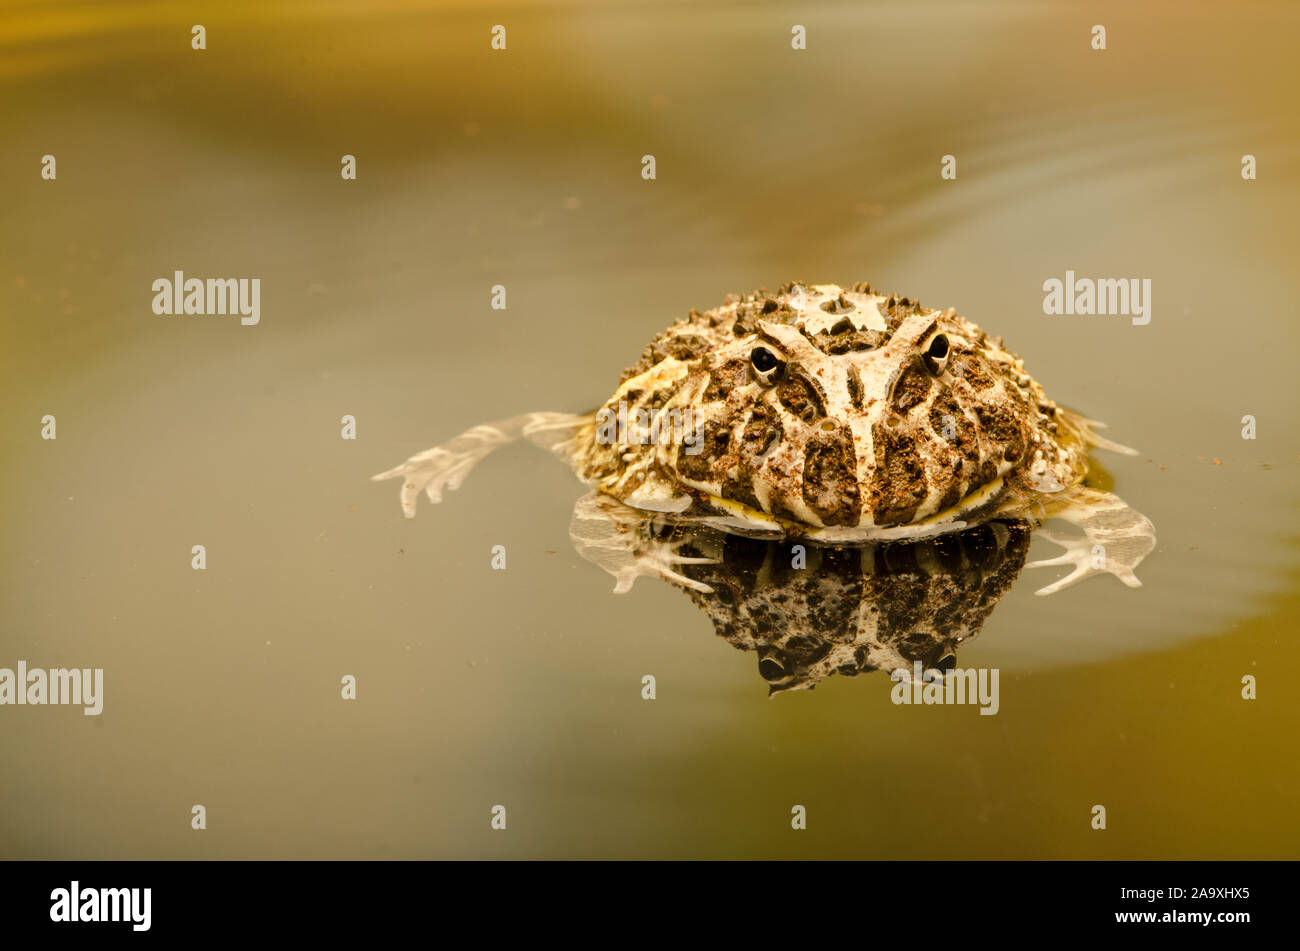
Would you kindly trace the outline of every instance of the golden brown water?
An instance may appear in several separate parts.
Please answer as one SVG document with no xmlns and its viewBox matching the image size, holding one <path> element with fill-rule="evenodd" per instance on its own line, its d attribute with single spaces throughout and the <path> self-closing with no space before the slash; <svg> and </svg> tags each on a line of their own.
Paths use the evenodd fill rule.
<svg viewBox="0 0 1300 951">
<path fill-rule="evenodd" d="M 288 857 L 1294 857 L 1299 584 L 1294 260 L 1300 255 L 1300 155 L 1293 59 L 1299 15 L 1290 4 L 851 4 L 531 3 L 244 4 L 12 4 L 0 11 L 0 392 L 1 396 L 0 664 L 105 668 L 104 714 L 90 718 L 69 707 L 0 707 L 0 856 L 21 858 Z M 961 312 L 1007 341 L 1053 398 L 1101 420 L 1140 457 L 1104 456 L 1118 493 L 1155 522 L 1159 539 L 1135 591 L 1102 577 L 1042 600 L 1031 594 L 1051 573 L 1023 576 L 958 662 L 1002 669 L 1001 712 L 894 706 L 881 673 L 769 701 L 751 655 L 732 650 L 679 591 L 644 580 L 626 597 L 568 546 L 569 508 L 582 489 L 556 461 L 526 446 L 502 450 L 444 503 L 405 523 L 393 487 L 366 478 L 478 422 L 530 410 L 591 410 L 658 329 L 690 308 L 793 279 L 874 285 Z M 1152 322 L 1043 316 L 1042 281 L 1065 273 L 1152 279 Z M 262 279 L 261 322 L 153 315 L 151 283 L 174 272 Z M 1091 24 L 1108 26 L 1108 50 L 1089 49 Z M 489 50 L 492 24 L 508 26 L 507 51 Z M 190 24 L 205 23 L 208 49 L 190 50 Z M 939 179 L 941 155 L 957 155 L 957 181 Z M 1259 180 L 1241 180 L 1242 154 L 1258 156 Z M 790 50 L 793 23 L 808 26 L 808 50 Z M 358 180 L 340 180 L 342 154 L 357 155 Z M 508 310 L 488 308 L 495 283 L 508 286 Z M 794 803 L 808 807 L 808 830 L 789 829 Z M 492 831 L 489 809 L 507 805 L 509 829 Z M 358 700 L 339 699 L 342 675 L 358 678 Z M 190 830 L 192 804 L 207 806 L 208 829 Z M 1107 805 L 1108 830 L 1089 828 L 1094 803 Z M 342 415 L 357 417 L 359 439 L 339 439 Z M 657 181 L 641 180 L 642 154 L 657 156 Z M 640 699 L 644 674 L 657 676 L 658 700 Z M 510 552 L 506 572 L 489 569 L 496 544 Z M 57 416 L 57 440 L 39 438 L 44 414 Z M 1240 699 L 1245 674 L 1258 677 L 1258 700 Z M 194 544 L 207 546 L 207 570 L 190 569 Z M 40 179 L 45 153 L 57 158 L 57 180 Z M 1245 414 L 1257 417 L 1258 439 L 1240 438 Z"/>
</svg>

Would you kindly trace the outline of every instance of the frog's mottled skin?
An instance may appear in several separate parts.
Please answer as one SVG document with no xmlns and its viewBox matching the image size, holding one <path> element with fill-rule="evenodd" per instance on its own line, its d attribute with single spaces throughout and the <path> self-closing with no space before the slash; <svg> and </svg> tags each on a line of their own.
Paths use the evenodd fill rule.
<svg viewBox="0 0 1300 951">
<path fill-rule="evenodd" d="M 1130 543 L 1126 555 L 1105 569 L 1136 586 L 1131 570 L 1155 542 L 1147 521 L 1110 496 L 1082 488 L 1090 445 L 1129 451 L 1098 436 L 1095 424 L 1051 402 L 1014 353 L 953 310 L 935 311 L 906 298 L 877 294 L 868 286 L 788 284 L 776 291 L 729 297 L 718 309 L 688 314 L 654 339 L 602 408 L 613 415 L 684 418 L 698 452 L 681 439 L 611 442 L 601 414 L 536 413 L 478 427 L 375 478 L 403 477 L 402 502 L 409 518 L 420 490 L 439 502 L 442 488 L 456 488 L 475 463 L 497 446 L 522 436 L 556 451 L 598 493 L 644 513 L 658 513 L 736 533 L 806 538 L 823 543 L 856 543 L 918 538 L 964 528 L 997 517 L 1033 517 L 1100 504 L 1089 535 Z M 1057 560 L 1088 574 L 1078 550 Z M 669 556 L 658 573 L 673 574 Z"/>
<path fill-rule="evenodd" d="M 714 512 L 828 540 L 872 537 L 873 530 L 956 519 L 976 521 L 996 508 L 1011 483 L 1022 489 L 1076 484 L 1085 474 L 1088 429 L 1078 418 L 1062 412 L 1025 372 L 1021 360 L 953 310 L 931 311 L 908 299 L 873 294 L 868 286 L 797 285 L 730 299 L 720 308 L 690 315 L 656 337 L 605 407 L 691 410 L 703 451 L 693 456 L 680 444 L 639 446 L 601 445 L 583 428 L 576 460 L 579 476 L 633 507 L 676 510 L 687 495 L 691 514 Z M 781 365 L 774 376 L 757 373 L 752 357 L 757 347 L 769 351 Z"/>
</svg>

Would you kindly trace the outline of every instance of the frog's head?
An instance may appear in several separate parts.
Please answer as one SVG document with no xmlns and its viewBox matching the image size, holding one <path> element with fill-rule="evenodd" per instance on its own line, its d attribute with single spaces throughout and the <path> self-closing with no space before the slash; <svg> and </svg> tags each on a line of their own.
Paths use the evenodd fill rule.
<svg viewBox="0 0 1300 951">
<path fill-rule="evenodd" d="M 885 528 L 972 513 L 996 500 L 1005 474 L 1030 460 L 1039 444 L 1049 443 L 1055 410 L 1015 357 L 953 311 L 927 311 L 911 300 L 874 295 L 866 284 L 849 291 L 834 285 L 795 285 L 772 295 L 752 295 L 699 318 L 720 330 L 707 352 L 700 352 L 670 402 L 693 410 L 699 445 L 679 450 L 671 460 L 680 481 L 739 513 L 760 513 L 812 527 Z"/>
</svg>

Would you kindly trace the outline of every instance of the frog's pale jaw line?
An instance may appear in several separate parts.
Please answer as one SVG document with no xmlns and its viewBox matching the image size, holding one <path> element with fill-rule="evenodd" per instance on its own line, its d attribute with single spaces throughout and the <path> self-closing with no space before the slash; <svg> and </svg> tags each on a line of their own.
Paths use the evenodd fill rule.
<svg viewBox="0 0 1300 951">
<path fill-rule="evenodd" d="M 812 540 L 850 543 L 919 538 L 965 528 L 974 523 L 962 518 L 980 510 L 990 508 L 1003 493 L 1006 487 L 1003 479 L 999 479 L 981 487 L 956 505 L 916 522 L 900 526 L 878 526 L 865 519 L 856 526 L 821 526 L 804 524 L 774 517 L 768 512 L 761 512 L 734 500 L 713 496 L 707 498 L 708 503 L 724 514 L 742 521 L 756 529 L 776 531 L 787 537 L 804 537 Z"/>
<path fill-rule="evenodd" d="M 1000 477 L 979 488 L 958 502 L 958 504 L 942 511 L 933 514 L 914 523 L 918 525 L 931 525 L 957 519 L 961 516 L 970 514 L 989 506 L 1001 496 L 1005 489 L 1004 477 Z"/>
<path fill-rule="evenodd" d="M 757 529 L 785 532 L 785 525 L 780 521 L 766 513 L 760 512 L 739 502 L 715 496 L 707 498 L 708 503 L 717 509 L 721 514 L 742 520 Z"/>
</svg>

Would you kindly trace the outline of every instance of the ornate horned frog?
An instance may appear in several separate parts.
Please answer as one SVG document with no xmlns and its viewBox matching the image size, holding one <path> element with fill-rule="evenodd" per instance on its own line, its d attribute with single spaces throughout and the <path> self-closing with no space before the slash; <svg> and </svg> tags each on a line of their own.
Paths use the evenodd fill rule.
<svg viewBox="0 0 1300 951">
<path fill-rule="evenodd" d="M 918 539 L 967 528 L 996 518 L 1062 519 L 1080 526 L 1084 535 L 1073 540 L 1050 534 L 1067 552 L 1043 564 L 1071 564 L 1075 571 L 1039 593 L 1047 593 L 1103 570 L 1137 587 L 1133 569 L 1155 544 L 1151 523 L 1116 497 L 1085 486 L 1092 446 L 1134 454 L 1097 434 L 1101 426 L 1052 402 L 1011 351 L 953 310 L 929 310 L 911 299 L 877 294 L 865 283 L 849 288 L 793 283 L 770 293 L 729 296 L 720 308 L 688 314 L 655 338 L 600 410 L 589 414 L 531 413 L 475 428 L 374 478 L 402 478 L 401 501 L 410 518 L 421 490 L 435 503 L 493 449 L 522 436 L 554 451 L 604 500 L 613 499 L 644 516 L 757 537 L 800 538 L 821 544 L 848 545 Z M 639 573 L 687 581 L 673 566 L 683 562 L 669 545 L 633 543 L 621 528 L 607 536 L 635 549 L 610 569 L 623 591 Z"/>
</svg>

